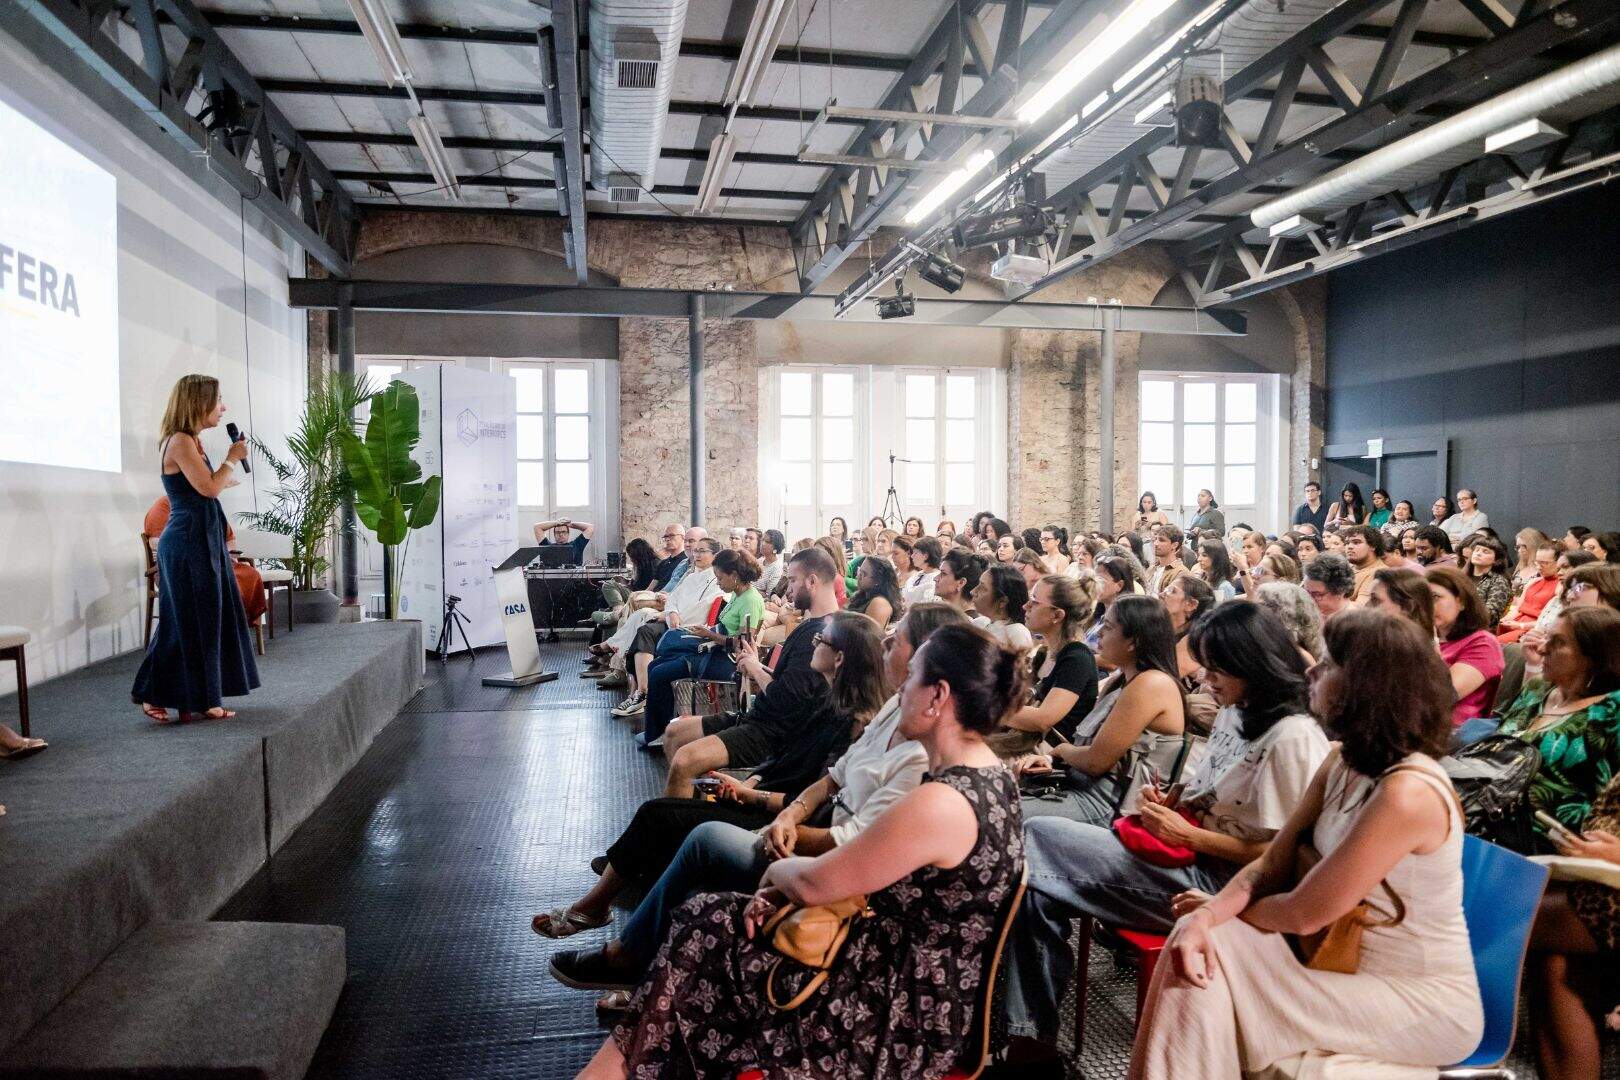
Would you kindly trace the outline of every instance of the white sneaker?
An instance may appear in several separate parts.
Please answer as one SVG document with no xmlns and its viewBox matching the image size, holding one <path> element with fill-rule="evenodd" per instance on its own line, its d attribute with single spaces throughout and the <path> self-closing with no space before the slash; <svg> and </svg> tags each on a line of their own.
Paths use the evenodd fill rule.
<svg viewBox="0 0 1620 1080">
<path fill-rule="evenodd" d="M 640 714 L 644 711 L 646 698 L 644 692 L 638 691 L 627 698 L 612 710 L 612 715 L 619 717 L 627 717 Z"/>
</svg>

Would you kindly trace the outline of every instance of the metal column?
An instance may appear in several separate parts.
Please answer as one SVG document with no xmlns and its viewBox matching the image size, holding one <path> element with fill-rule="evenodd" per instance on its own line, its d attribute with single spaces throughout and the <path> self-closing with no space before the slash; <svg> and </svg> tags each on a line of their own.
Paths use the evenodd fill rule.
<svg viewBox="0 0 1620 1080">
<path fill-rule="evenodd" d="M 1099 464 L 1098 488 L 1099 502 L 1099 530 L 1109 535 L 1114 535 L 1115 481 L 1115 438 L 1114 434 L 1116 399 L 1116 360 L 1115 337 L 1118 313 L 1111 308 L 1103 308 L 1102 313 L 1100 341 Z"/>
<path fill-rule="evenodd" d="M 358 606 L 359 566 L 357 522 L 352 496 L 346 493 L 340 511 L 338 575 L 340 602 L 345 606 Z M 337 361 L 337 375 L 353 379 L 356 369 L 355 349 L 356 341 L 352 292 L 346 285 L 342 290 L 339 304 L 333 318 L 333 348 Z"/>
<path fill-rule="evenodd" d="M 703 364 L 703 325 L 704 301 L 702 296 L 694 293 L 688 299 L 689 345 L 689 403 L 691 522 L 693 526 L 701 526 L 706 519 L 705 467 L 706 445 L 704 417 Z"/>
</svg>

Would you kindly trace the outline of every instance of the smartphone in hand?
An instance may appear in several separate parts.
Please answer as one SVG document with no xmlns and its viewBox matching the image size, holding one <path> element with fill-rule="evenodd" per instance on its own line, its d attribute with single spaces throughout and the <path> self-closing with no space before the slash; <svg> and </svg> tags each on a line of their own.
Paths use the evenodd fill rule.
<svg viewBox="0 0 1620 1080">
<path fill-rule="evenodd" d="M 1547 829 L 1551 837 L 1557 840 L 1566 841 L 1578 839 L 1575 833 L 1545 811 L 1537 810 L 1534 814 L 1535 819 Z"/>
</svg>

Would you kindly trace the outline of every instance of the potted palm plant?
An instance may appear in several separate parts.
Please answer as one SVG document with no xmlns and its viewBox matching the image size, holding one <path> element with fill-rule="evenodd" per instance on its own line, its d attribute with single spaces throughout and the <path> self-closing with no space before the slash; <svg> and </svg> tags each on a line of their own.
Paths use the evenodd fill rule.
<svg viewBox="0 0 1620 1080">
<path fill-rule="evenodd" d="M 340 601 L 327 587 L 331 547 L 337 534 L 339 510 L 350 484 L 340 448 L 341 435 L 354 432 L 354 409 L 372 395 L 364 379 L 332 373 L 310 385 L 299 421 L 287 438 L 285 454 L 278 454 L 256 437 L 253 442 L 256 455 L 272 472 L 277 485 L 266 493 L 267 509 L 237 514 L 243 525 L 260 532 L 288 538 L 292 554 L 278 560 L 294 577 L 294 616 L 297 622 L 335 622 L 338 617 Z"/>
<path fill-rule="evenodd" d="M 339 441 L 346 470 L 352 479 L 356 515 L 383 548 L 385 600 L 389 619 L 397 618 L 400 576 L 410 533 L 431 524 L 438 514 L 442 477 L 434 476 L 423 478 L 421 466 L 410 456 L 420 440 L 420 403 L 415 389 L 407 383 L 395 380 L 371 398 L 371 410 L 363 439 L 350 428 L 340 432 Z"/>
</svg>

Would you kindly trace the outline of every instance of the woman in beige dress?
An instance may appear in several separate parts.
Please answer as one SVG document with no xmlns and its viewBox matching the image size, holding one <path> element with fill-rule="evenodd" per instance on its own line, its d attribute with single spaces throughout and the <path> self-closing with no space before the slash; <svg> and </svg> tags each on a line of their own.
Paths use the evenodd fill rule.
<svg viewBox="0 0 1620 1080">
<path fill-rule="evenodd" d="M 1175 899 L 1177 919 L 1145 1004 L 1129 1073 L 1134 1079 L 1185 1076 L 1189 1062 L 1203 1078 L 1225 1078 L 1344 1055 L 1356 1058 L 1361 1076 L 1419 1074 L 1457 1062 L 1475 1050 L 1483 1030 L 1483 1015 L 1462 907 L 1462 819 L 1448 780 L 1434 759 L 1444 753 L 1450 731 L 1450 680 L 1430 641 L 1409 621 L 1381 611 L 1351 609 L 1325 626 L 1327 656 L 1312 672 L 1312 708 L 1342 746 L 1321 765 L 1304 799 L 1262 857 L 1238 873 L 1215 897 L 1187 892 Z M 1295 956 L 1295 937 L 1324 930 L 1365 900 L 1374 908 L 1354 974 L 1309 969 Z M 1296 882 L 1295 852 L 1309 838 L 1322 860 Z M 1370 682 L 1355 675 L 1371 670 L 1382 676 Z"/>
</svg>

